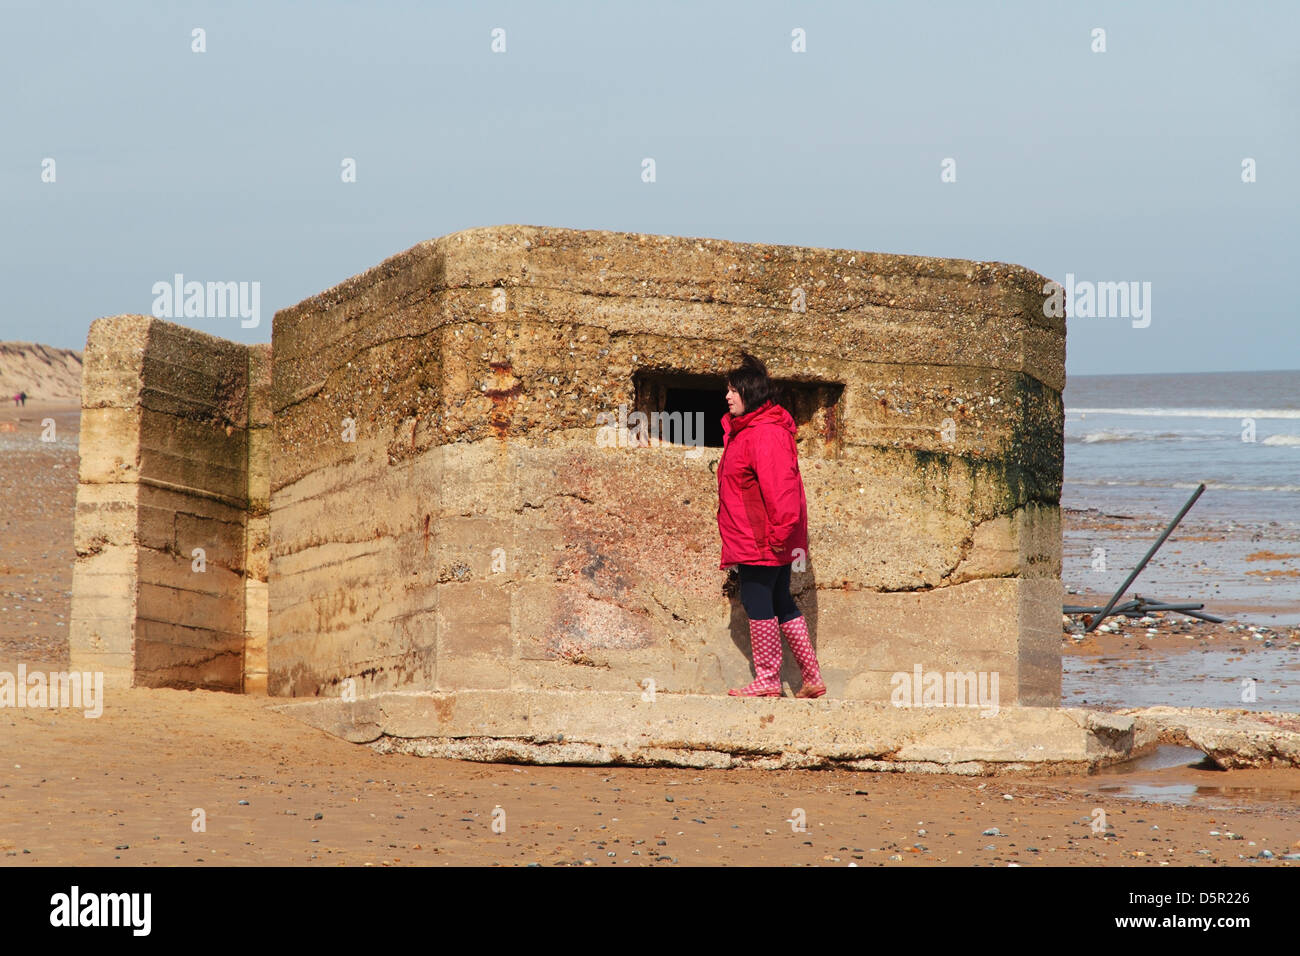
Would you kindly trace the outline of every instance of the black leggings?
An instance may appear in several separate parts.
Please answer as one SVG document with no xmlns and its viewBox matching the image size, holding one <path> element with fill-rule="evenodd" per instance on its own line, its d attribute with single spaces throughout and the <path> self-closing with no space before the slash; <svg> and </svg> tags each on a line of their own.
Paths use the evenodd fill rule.
<svg viewBox="0 0 1300 956">
<path fill-rule="evenodd" d="M 740 587 L 740 599 L 750 620 L 769 620 L 775 616 L 782 624 L 802 615 L 790 592 L 791 565 L 768 566 L 737 564 Z"/>
</svg>

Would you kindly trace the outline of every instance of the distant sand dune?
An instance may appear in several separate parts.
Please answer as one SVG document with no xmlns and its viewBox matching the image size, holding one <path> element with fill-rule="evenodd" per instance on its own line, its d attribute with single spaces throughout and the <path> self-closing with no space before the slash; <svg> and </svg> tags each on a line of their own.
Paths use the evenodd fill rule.
<svg viewBox="0 0 1300 956">
<path fill-rule="evenodd" d="M 18 391 L 25 391 L 31 399 L 42 402 L 80 402 L 83 359 L 82 352 L 23 342 L 0 342 L 0 399 L 7 400 Z"/>
</svg>

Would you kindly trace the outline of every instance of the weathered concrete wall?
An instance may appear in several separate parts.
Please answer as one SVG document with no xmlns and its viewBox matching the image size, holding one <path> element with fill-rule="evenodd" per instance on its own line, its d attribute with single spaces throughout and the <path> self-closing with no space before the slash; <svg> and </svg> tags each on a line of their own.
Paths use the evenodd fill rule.
<svg viewBox="0 0 1300 956">
<path fill-rule="evenodd" d="M 73 666 L 147 686 L 173 686 L 244 690 L 244 645 L 265 641 L 265 624 L 247 611 L 257 607 L 257 594 L 246 594 L 250 524 L 249 484 L 250 432 L 250 348 L 146 316 L 121 316 L 93 322 L 88 337 L 82 395 L 81 456 L 77 504 L 71 645 Z M 261 381 L 261 481 L 264 488 L 269 355 L 254 348 L 254 381 Z M 265 523 L 265 493 L 259 511 Z"/>
<path fill-rule="evenodd" d="M 272 443 L 270 399 L 271 377 L 271 345 L 248 346 L 249 411 L 247 425 L 247 503 L 245 532 L 244 689 L 246 693 L 267 693 L 267 643 L 269 612 L 270 487 Z"/>
<path fill-rule="evenodd" d="M 598 447 L 597 413 L 637 406 L 636 376 L 648 372 L 721 376 L 745 348 L 762 357 L 776 379 L 834 385 L 838 401 L 803 415 L 798 442 L 809 507 L 810 555 L 793 583 L 834 697 L 888 700 L 891 674 L 914 669 L 998 672 L 1002 704 L 1059 705 L 1060 531 L 1064 322 L 1043 317 L 1043 277 L 1012 265 L 669 237 L 510 226 L 469 230 L 422 244 L 274 317 L 269 682 L 273 694 L 338 695 L 348 677 L 359 695 L 402 688 L 630 690 L 650 678 L 663 692 L 720 693 L 749 679 L 747 619 L 717 566 L 715 448 L 689 458 L 681 447 Z"/>
</svg>

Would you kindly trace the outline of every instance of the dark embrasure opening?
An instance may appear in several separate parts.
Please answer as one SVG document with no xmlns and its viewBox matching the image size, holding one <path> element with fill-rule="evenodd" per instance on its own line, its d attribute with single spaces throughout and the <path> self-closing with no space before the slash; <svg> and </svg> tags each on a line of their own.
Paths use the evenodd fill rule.
<svg viewBox="0 0 1300 956">
<path fill-rule="evenodd" d="M 728 411 L 725 398 L 726 380 L 721 376 L 697 375 L 677 372 L 643 370 L 634 374 L 634 410 L 648 414 L 659 413 L 671 416 L 678 412 L 684 421 L 688 415 L 703 414 L 703 447 L 722 447 L 721 417 Z M 802 453 L 825 457 L 838 457 L 839 444 L 838 411 L 844 384 L 832 382 L 774 379 L 778 392 L 777 402 L 790 412 L 799 429 L 798 441 Z M 680 443 L 680 433 L 664 428 L 663 440 Z M 691 429 L 688 434 L 697 435 L 697 430 Z"/>
</svg>

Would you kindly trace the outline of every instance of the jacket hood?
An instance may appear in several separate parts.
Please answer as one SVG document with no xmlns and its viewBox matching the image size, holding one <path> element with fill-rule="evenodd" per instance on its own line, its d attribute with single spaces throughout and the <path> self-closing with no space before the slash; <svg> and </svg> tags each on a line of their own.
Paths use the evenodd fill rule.
<svg viewBox="0 0 1300 956">
<path fill-rule="evenodd" d="M 738 416 L 734 416 L 729 412 L 723 415 L 721 421 L 724 434 L 728 439 L 745 428 L 759 424 L 774 424 L 783 428 L 797 438 L 797 426 L 789 412 L 781 406 L 770 400 L 757 408 Z"/>
</svg>

